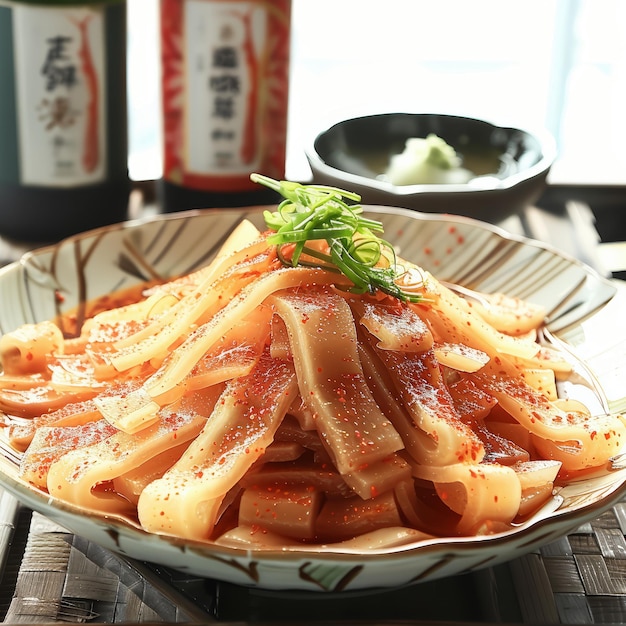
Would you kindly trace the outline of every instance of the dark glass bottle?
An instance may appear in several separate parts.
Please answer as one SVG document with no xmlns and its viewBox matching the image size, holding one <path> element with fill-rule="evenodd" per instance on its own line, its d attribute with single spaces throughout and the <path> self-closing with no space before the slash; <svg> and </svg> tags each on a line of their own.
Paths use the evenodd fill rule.
<svg viewBox="0 0 626 626">
<path fill-rule="evenodd" d="M 161 0 L 161 41 L 164 160 L 163 176 L 158 188 L 162 211 L 169 212 L 193 208 L 224 207 L 271 204 L 279 200 L 277 193 L 249 181 L 250 173 L 257 172 L 279 179 L 285 177 L 291 11 L 291 0 Z"/>
<path fill-rule="evenodd" d="M 75 233 L 127 219 L 130 185 L 127 162 L 126 41 L 126 3 L 121 0 L 39 0 L 9 0 L 0 5 L 0 235 L 27 242 L 51 242 Z"/>
</svg>

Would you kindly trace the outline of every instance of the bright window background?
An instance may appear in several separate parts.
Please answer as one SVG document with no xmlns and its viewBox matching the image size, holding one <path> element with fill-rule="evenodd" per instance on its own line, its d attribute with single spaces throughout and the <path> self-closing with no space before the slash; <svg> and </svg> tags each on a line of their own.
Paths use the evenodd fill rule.
<svg viewBox="0 0 626 626">
<path fill-rule="evenodd" d="M 443 112 L 474 116 L 517 126 L 548 129 L 556 140 L 560 155 L 549 180 L 556 183 L 626 184 L 626 156 L 622 148 L 626 135 L 626 8 L 625 0 L 527 0 L 518 3 L 505 0 L 437 0 L 383 0 L 377 3 L 360 0 L 292 0 L 292 45 L 287 167 L 287 177 L 305 180 L 310 174 L 302 148 L 327 124 L 343 117 L 380 111 Z M 161 176 L 161 144 L 158 48 L 158 0 L 129 0 L 129 72 L 130 174 L 135 180 L 149 179 Z"/>
</svg>

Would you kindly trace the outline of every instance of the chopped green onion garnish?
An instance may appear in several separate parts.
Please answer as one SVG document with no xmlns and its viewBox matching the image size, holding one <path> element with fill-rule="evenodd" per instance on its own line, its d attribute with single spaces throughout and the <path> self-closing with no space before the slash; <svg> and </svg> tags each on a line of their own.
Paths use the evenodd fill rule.
<svg viewBox="0 0 626 626">
<path fill-rule="evenodd" d="M 364 217 L 359 195 L 335 187 L 275 180 L 259 174 L 251 174 L 251 180 L 273 189 L 285 198 L 274 211 L 264 210 L 265 223 L 269 229 L 275 231 L 267 240 L 277 246 L 279 257 L 283 263 L 295 266 L 306 263 L 300 259 L 305 255 L 307 264 L 342 273 L 354 284 L 353 293 L 374 293 L 378 290 L 404 301 L 417 302 L 423 300 L 419 294 L 406 292 L 395 281 L 402 273 L 402 269 L 397 265 L 395 252 L 391 244 L 375 234 L 383 232 L 383 225 L 379 221 Z M 325 240 L 328 245 L 328 254 L 306 244 L 316 240 Z M 281 251 L 281 247 L 288 244 L 294 247 L 289 260 Z"/>
</svg>

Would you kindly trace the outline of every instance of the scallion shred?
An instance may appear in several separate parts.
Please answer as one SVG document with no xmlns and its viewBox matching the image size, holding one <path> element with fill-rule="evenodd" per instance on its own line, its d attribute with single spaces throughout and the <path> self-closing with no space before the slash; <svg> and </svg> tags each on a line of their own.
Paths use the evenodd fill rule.
<svg viewBox="0 0 626 626">
<path fill-rule="evenodd" d="M 350 291 L 359 294 L 382 292 L 403 301 L 418 302 L 424 300 L 418 292 L 409 293 L 397 284 L 397 280 L 405 271 L 399 266 L 393 246 L 376 234 L 384 232 L 382 222 L 362 216 L 363 211 L 358 194 L 330 186 L 311 184 L 306 185 L 289 181 L 278 181 L 264 175 L 253 173 L 251 180 L 274 190 L 284 198 L 275 211 L 264 210 L 264 218 L 267 228 L 275 232 L 268 239 L 269 243 L 276 245 L 279 259 L 286 265 L 311 265 L 344 274 L 355 285 Z M 325 241 L 327 245 L 324 250 L 309 244 L 314 241 Z M 284 246 L 290 246 L 288 255 L 283 250 Z"/>
</svg>

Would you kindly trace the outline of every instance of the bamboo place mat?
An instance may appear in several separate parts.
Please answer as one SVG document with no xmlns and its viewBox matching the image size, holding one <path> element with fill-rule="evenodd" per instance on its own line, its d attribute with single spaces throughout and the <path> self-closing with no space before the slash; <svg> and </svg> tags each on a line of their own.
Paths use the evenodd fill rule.
<svg viewBox="0 0 626 626">
<path fill-rule="evenodd" d="M 594 520 L 581 526 L 563 538 L 525 556 L 481 574 L 486 582 L 485 587 L 492 596 L 491 601 L 484 604 L 491 608 L 487 617 L 493 621 L 505 621 L 502 617 L 512 617 L 507 611 L 506 598 L 513 595 L 516 605 L 513 615 L 515 620 L 518 616 L 523 624 L 626 624 L 626 501 L 621 501 Z M 514 592 L 508 596 L 504 588 L 508 585 Z"/>
<path fill-rule="evenodd" d="M 207 613 L 168 585 L 161 586 L 156 576 L 149 578 L 144 573 L 142 564 L 127 561 L 92 543 L 70 533 L 41 515 L 24 510 L 18 510 L 14 525 L 3 523 L 4 539 L 8 537 L 7 529 L 12 528 L 13 532 L 9 549 L 4 551 L 4 571 L 1 581 L 0 614 L 4 623 L 80 623 L 85 622 L 116 623 L 171 622 L 207 621 Z"/>
<path fill-rule="evenodd" d="M 127 560 L 69 532 L 39 514 L 22 508 L 0 490 L 0 567 L 0 620 L 4 623 L 95 623 L 274 622 L 297 621 L 305 614 L 308 620 L 332 622 L 359 619 L 370 624 L 377 620 L 410 620 L 466 623 L 567 624 L 626 624 L 626 501 L 622 501 L 590 523 L 584 524 L 566 537 L 504 565 L 470 574 L 394 591 L 363 595 L 312 599 L 304 594 L 291 595 L 287 592 L 267 592 L 195 578 L 146 564 Z"/>
</svg>

